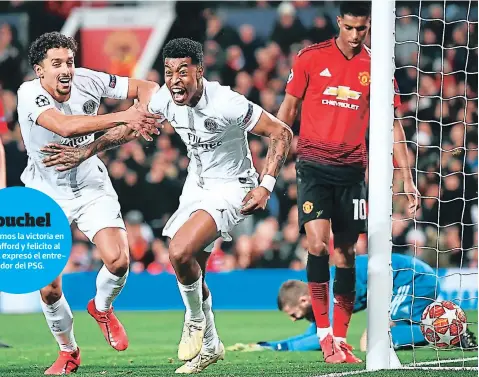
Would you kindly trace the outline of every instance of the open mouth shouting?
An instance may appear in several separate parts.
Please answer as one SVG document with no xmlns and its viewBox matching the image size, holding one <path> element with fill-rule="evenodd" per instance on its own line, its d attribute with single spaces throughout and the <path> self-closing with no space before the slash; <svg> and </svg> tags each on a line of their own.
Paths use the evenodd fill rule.
<svg viewBox="0 0 479 377">
<path fill-rule="evenodd" d="M 175 103 L 182 103 L 186 102 L 187 98 L 187 92 L 185 88 L 181 87 L 172 87 L 171 90 L 172 97 Z"/>
</svg>

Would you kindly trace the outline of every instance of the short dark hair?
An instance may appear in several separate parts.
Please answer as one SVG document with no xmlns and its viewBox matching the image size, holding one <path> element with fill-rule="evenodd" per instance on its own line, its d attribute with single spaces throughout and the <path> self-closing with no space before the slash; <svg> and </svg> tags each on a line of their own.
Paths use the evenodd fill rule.
<svg viewBox="0 0 479 377">
<path fill-rule="evenodd" d="M 168 42 L 163 49 L 163 61 L 168 58 L 191 58 L 192 63 L 196 65 L 203 65 L 203 49 L 201 43 L 192 40 L 188 38 L 176 38 L 178 39 L 173 39 Z"/>
<path fill-rule="evenodd" d="M 75 55 L 77 51 L 77 44 L 74 38 L 65 35 L 58 32 L 50 32 L 42 35 L 35 40 L 30 46 L 28 55 L 29 61 L 32 67 L 45 59 L 48 51 L 53 48 L 66 48 L 71 50 Z"/>
<path fill-rule="evenodd" d="M 286 305 L 291 306 L 297 304 L 301 296 L 308 294 L 308 285 L 302 281 L 296 280 L 288 280 L 281 285 L 278 295 L 277 300 L 277 306 L 281 312 Z"/>
<path fill-rule="evenodd" d="M 340 14 L 342 18 L 347 14 L 353 16 L 359 17 L 364 16 L 369 17 L 371 14 L 371 1 L 342 1 L 340 4 Z"/>
</svg>

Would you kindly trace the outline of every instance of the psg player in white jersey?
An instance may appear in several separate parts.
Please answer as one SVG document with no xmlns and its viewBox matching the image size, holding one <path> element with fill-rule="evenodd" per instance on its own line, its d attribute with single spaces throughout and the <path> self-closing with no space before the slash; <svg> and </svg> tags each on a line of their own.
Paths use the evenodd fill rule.
<svg viewBox="0 0 479 377">
<path fill-rule="evenodd" d="M 248 215 L 259 209 L 264 209 L 275 184 L 276 178 L 288 154 L 292 138 L 292 132 L 288 126 L 243 96 L 216 82 L 210 82 L 203 77 L 203 53 L 201 44 L 186 38 L 170 40 L 164 48 L 165 84 L 152 98 L 148 107 L 150 112 L 163 115 L 180 136 L 187 147 L 190 163 L 178 210 L 172 216 L 163 230 L 163 235 L 171 239 L 169 246 L 170 259 L 175 270 L 181 295 L 186 308 L 183 331 L 178 350 L 178 359 L 186 361 L 175 373 L 197 373 L 224 357 L 224 347 L 219 338 L 215 327 L 211 294 L 204 280 L 206 262 L 212 249 L 212 244 L 218 237 L 229 238 L 228 233 Z M 270 142 L 265 165 L 258 183 L 258 175 L 253 165 L 246 132 L 268 137 Z M 92 145 L 81 151 L 66 147 L 58 153 L 54 164 L 64 168 L 70 168 L 99 149 Z"/>
<path fill-rule="evenodd" d="M 111 304 L 121 291 L 127 279 L 129 264 L 129 251 L 125 227 L 121 214 L 117 196 L 113 188 L 105 166 L 97 156 L 66 172 L 62 172 L 53 167 L 45 167 L 42 161 L 46 155 L 40 149 L 50 142 L 77 148 L 94 142 L 94 132 L 108 129 L 106 136 L 141 134 L 147 139 L 151 139 L 150 134 L 158 133 L 156 126 L 159 117 L 147 112 L 146 107 L 151 97 L 159 88 L 156 83 L 116 76 L 81 68 L 74 69 L 74 57 L 77 47 L 74 40 L 59 33 L 46 33 L 33 42 L 29 51 L 29 60 L 38 78 L 22 84 L 18 91 L 18 115 L 22 135 L 28 155 L 28 164 L 21 177 L 26 186 L 46 193 L 60 205 L 70 221 L 75 221 L 79 229 L 97 246 L 104 264 L 96 279 L 97 294 L 87 305 L 88 312 L 98 323 L 107 341 L 114 349 L 121 351 L 127 348 L 128 340 L 125 330 L 114 314 Z M 60 356 L 44 374 L 68 374 L 76 370 L 80 364 L 80 351 L 74 338 L 72 313 L 62 291 L 61 276 L 41 290 L 42 308 L 49 327 L 60 347 Z M 102 97 L 121 99 L 137 98 L 140 104 L 122 112 L 96 116 Z"/>
</svg>

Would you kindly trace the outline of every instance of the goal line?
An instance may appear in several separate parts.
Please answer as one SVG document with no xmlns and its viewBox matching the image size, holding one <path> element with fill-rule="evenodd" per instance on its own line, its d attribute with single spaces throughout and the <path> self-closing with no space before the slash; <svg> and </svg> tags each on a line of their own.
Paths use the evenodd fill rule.
<svg viewBox="0 0 479 377">
<path fill-rule="evenodd" d="M 479 367 L 450 367 L 434 366 L 440 364 L 453 364 L 462 363 L 470 361 L 478 361 L 478 357 L 468 357 L 470 358 L 452 359 L 429 361 L 408 364 L 400 368 L 396 369 L 390 369 L 390 371 L 411 370 L 426 370 L 469 371 L 477 371 Z M 331 373 L 315 376 L 316 377 L 339 377 L 370 373 L 378 372 L 380 371 L 366 370 L 354 370 L 356 371 L 351 371 Z"/>
</svg>

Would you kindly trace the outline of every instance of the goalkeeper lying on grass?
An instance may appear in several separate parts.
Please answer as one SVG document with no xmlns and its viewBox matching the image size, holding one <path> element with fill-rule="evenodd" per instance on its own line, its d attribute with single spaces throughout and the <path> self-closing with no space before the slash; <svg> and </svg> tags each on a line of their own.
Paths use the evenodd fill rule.
<svg viewBox="0 0 479 377">
<path fill-rule="evenodd" d="M 393 281 L 393 293 L 391 305 L 391 329 L 393 344 L 396 349 L 426 344 L 420 329 L 421 314 L 426 307 L 436 299 L 439 292 L 439 283 L 434 271 L 430 266 L 415 258 L 399 254 L 392 254 Z M 312 323 L 304 334 L 278 341 L 259 342 L 252 344 L 237 344 L 229 348 L 230 350 L 255 351 L 270 349 L 280 351 L 308 351 L 320 349 L 307 283 L 297 280 L 289 280 L 282 284 L 278 297 L 278 307 L 294 321 L 302 319 L 306 319 Z M 367 255 L 357 255 L 356 260 L 356 296 L 353 313 L 367 309 Z M 466 348 L 477 348 L 476 340 L 474 334 L 468 330 L 461 340 L 461 347 Z M 360 351 L 366 351 L 366 329 L 360 341 Z M 334 279 L 334 267 L 331 271 L 331 278 Z M 333 305 L 329 305 L 331 309 L 330 316 L 332 318 Z"/>
</svg>

